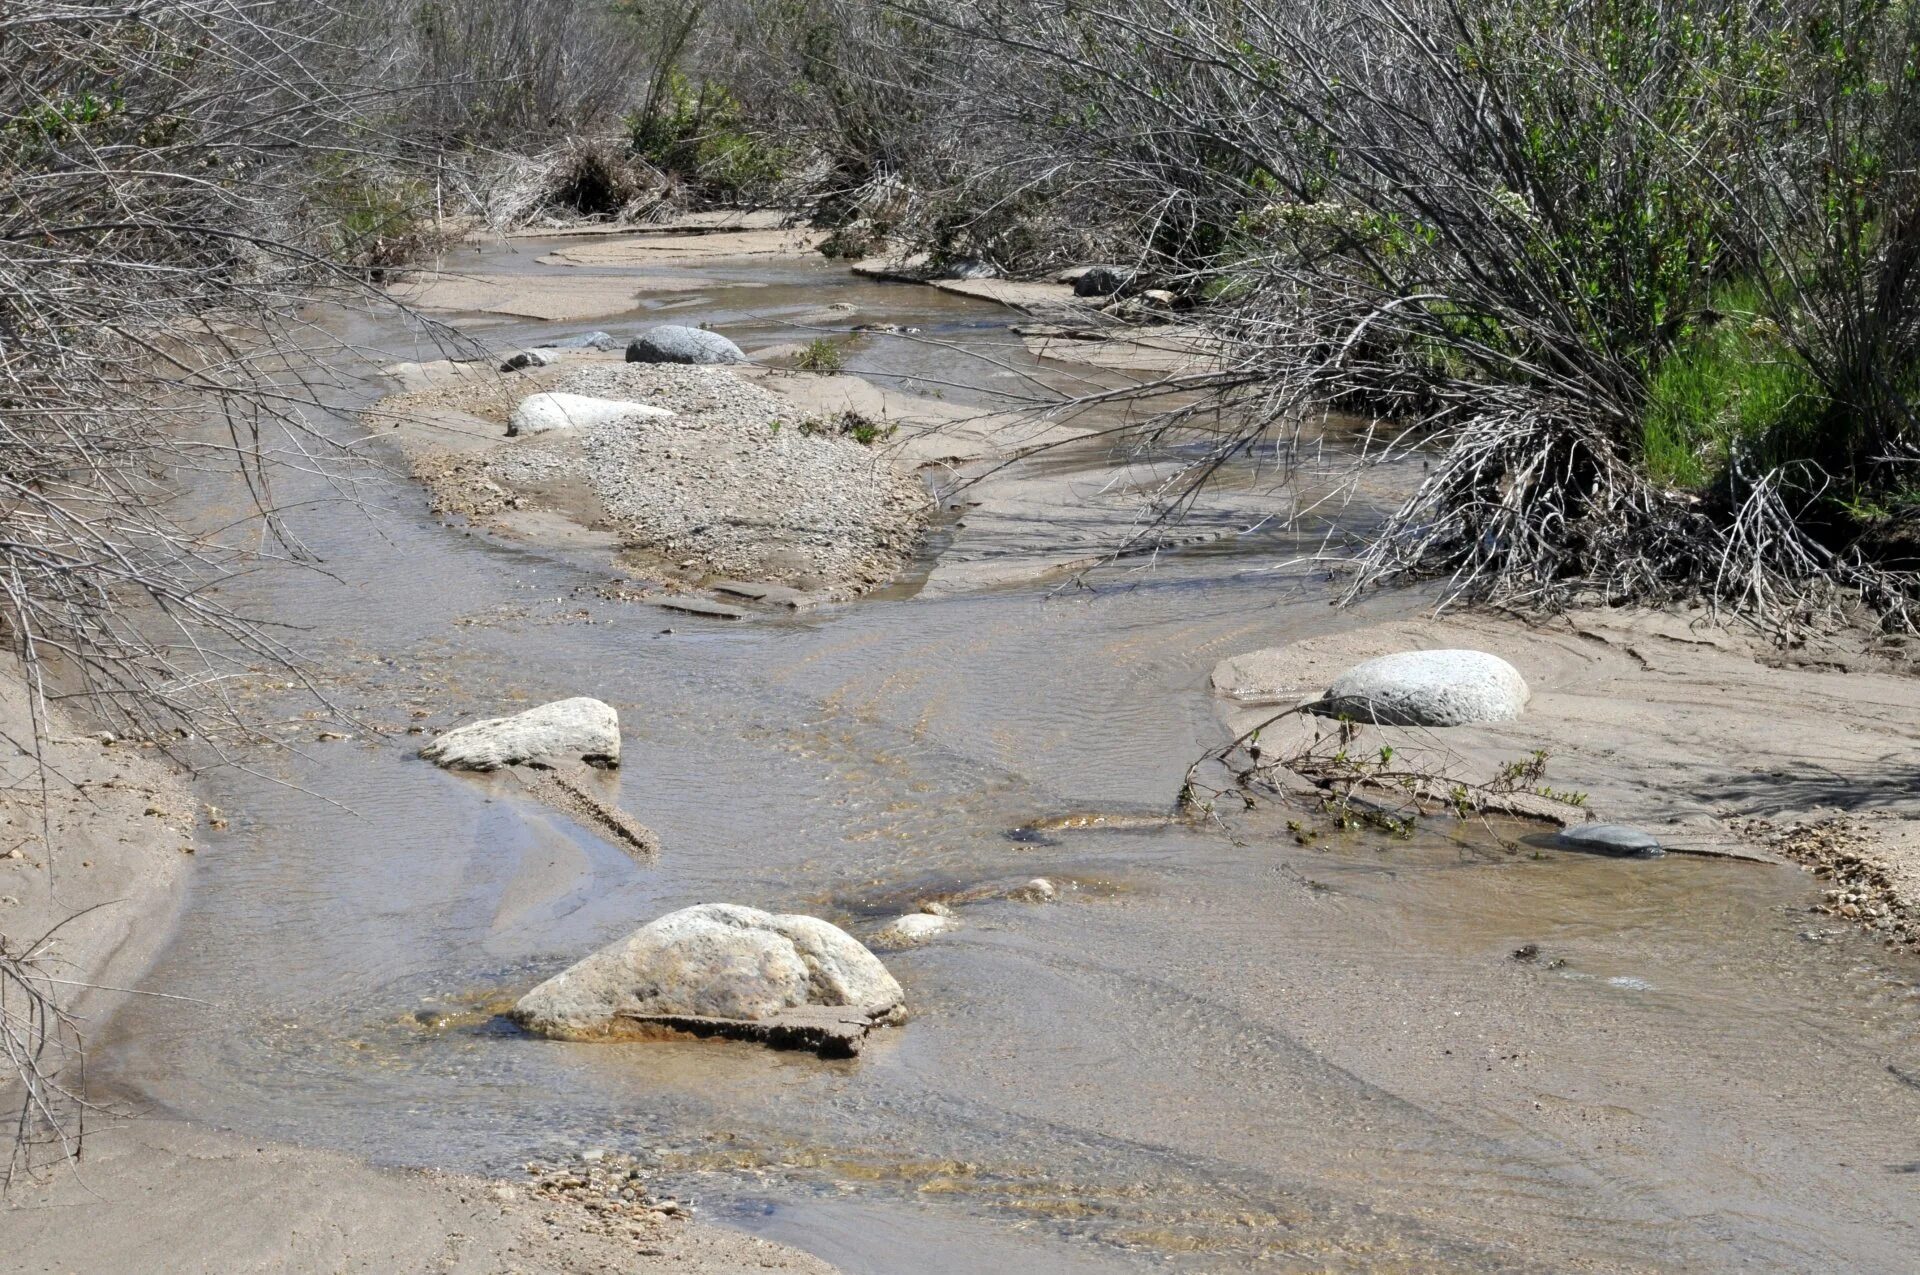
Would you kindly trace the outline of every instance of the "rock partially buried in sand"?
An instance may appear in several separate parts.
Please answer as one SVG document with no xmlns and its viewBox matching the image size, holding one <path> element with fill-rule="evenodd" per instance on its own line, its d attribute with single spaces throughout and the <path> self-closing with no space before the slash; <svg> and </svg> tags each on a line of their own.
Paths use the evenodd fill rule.
<svg viewBox="0 0 1920 1275">
<path fill-rule="evenodd" d="M 903 947 L 916 945 L 960 927 L 960 921 L 948 912 L 932 913 L 924 911 L 897 916 L 874 934 L 874 942 L 889 947 Z"/>
<path fill-rule="evenodd" d="M 1519 671 L 1501 658 L 1476 650 L 1428 650 L 1396 653 L 1363 662 L 1337 677 L 1322 699 L 1309 706 L 1314 713 L 1388 725 L 1439 727 L 1514 720 L 1520 715 L 1531 694 Z"/>
<path fill-rule="evenodd" d="M 1111 265 L 1094 265 L 1086 268 L 1071 280 L 1076 297 L 1103 297 L 1118 293 L 1131 285 L 1135 277 L 1134 272 L 1124 267 Z"/>
<path fill-rule="evenodd" d="M 596 331 L 588 333 L 565 336 L 539 342 L 536 348 L 547 349 L 588 349 L 605 352 L 609 352 L 619 347 L 619 342 L 617 338 L 603 331 Z"/>
<path fill-rule="evenodd" d="M 743 364 L 748 362 L 746 355 L 735 343 L 718 333 L 703 329 L 661 324 L 632 339 L 626 349 L 626 361 L 631 363 L 718 364 Z"/>
<path fill-rule="evenodd" d="M 1014 901 L 1034 903 L 1051 903 L 1059 898 L 1059 889 L 1049 878 L 1036 877 L 1009 891 L 1007 897 Z"/>
<path fill-rule="evenodd" d="M 1556 836 L 1555 843 L 1564 848 L 1620 857 L 1661 857 L 1665 852 L 1658 839 L 1644 830 L 1621 824 L 1591 823 L 1566 828 Z"/>
<path fill-rule="evenodd" d="M 532 989 L 516 1005 L 510 1016 L 526 1029 L 563 1040 L 627 1039 L 663 1029 L 742 1037 L 772 1044 L 797 1044 L 831 1053 L 856 1053 L 868 1027 L 898 1018 L 904 1001 L 901 987 L 872 952 L 836 926 L 810 916 L 774 914 L 731 904 L 705 904 L 666 914 Z"/>
<path fill-rule="evenodd" d="M 560 356 L 553 349 L 535 348 L 513 352 L 500 364 L 499 371 L 506 372 L 547 366 L 559 361 Z"/>
<path fill-rule="evenodd" d="M 663 407 L 622 400 L 607 399 L 566 393 L 546 392 L 528 396 L 512 411 L 507 428 L 508 437 L 535 435 L 563 428 L 601 425 L 638 417 L 673 417 L 675 413 Z"/>
<path fill-rule="evenodd" d="M 577 697 L 555 702 L 508 717 L 478 721 L 444 733 L 420 749 L 420 756 L 447 769 L 489 771 L 516 764 L 578 759 L 597 765 L 618 766 L 620 751 L 618 714 L 611 706 L 590 697 Z"/>
</svg>

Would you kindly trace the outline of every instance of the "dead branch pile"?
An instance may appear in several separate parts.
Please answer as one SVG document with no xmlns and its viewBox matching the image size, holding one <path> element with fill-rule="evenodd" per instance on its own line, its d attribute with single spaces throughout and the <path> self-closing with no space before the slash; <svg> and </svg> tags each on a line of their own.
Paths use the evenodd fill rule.
<svg viewBox="0 0 1920 1275">
<path fill-rule="evenodd" d="M 1368 828 L 1402 838 L 1411 837 L 1422 819 L 1438 816 L 1465 821 L 1500 816 L 1559 827 L 1587 819 L 1585 794 L 1555 789 L 1544 782 L 1549 755 L 1541 751 L 1500 765 L 1489 775 L 1471 776 L 1455 761 L 1383 742 L 1379 732 L 1350 719 L 1331 720 L 1276 747 L 1271 738 L 1311 712 L 1311 704 L 1285 710 L 1199 758 L 1189 767 L 1177 801 L 1180 814 L 1221 816 L 1234 807 L 1254 808 L 1263 801 L 1281 803 L 1323 818 L 1344 831 Z M 1302 828 L 1295 837 L 1312 839 Z"/>
<path fill-rule="evenodd" d="M 889 0 L 880 7 L 924 45 L 945 39 L 959 73 L 895 62 L 874 96 L 918 89 L 919 114 L 964 145 L 926 143 L 931 162 L 904 169 L 922 244 L 1018 244 L 1005 258 L 1046 261 L 1044 249 L 1020 242 L 1063 222 L 1118 240 L 1131 287 L 1164 286 L 1201 311 L 1233 372 L 1276 388 L 1269 415 L 1234 420 L 1247 445 L 1325 405 L 1394 422 L 1394 441 L 1365 459 L 1431 461 L 1428 479 L 1350 561 L 1352 594 L 1416 576 L 1446 579 L 1451 597 L 1536 609 L 1604 599 L 1703 596 L 1788 632 L 1869 612 L 1902 627 L 1920 582 L 1910 563 L 1873 556 L 1868 531 L 1920 521 L 1920 218 L 1919 14 L 1889 0 L 1599 0 L 1567 7 L 1530 0 L 1324 0 L 1288 5 L 1225 0 L 1120 0 L 1093 7 L 1009 0 L 951 5 Z"/>
</svg>

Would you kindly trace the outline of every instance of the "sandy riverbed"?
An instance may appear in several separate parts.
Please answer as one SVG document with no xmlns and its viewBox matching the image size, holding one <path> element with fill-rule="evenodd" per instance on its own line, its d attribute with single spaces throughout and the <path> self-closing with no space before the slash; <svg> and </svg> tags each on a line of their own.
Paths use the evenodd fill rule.
<svg viewBox="0 0 1920 1275">
<path fill-rule="evenodd" d="M 1851 1165 L 1891 1163 L 1883 1119 L 1856 1120 L 1855 1106 L 1899 1112 L 1898 1051 L 1875 1028 L 1871 1077 L 1833 1071 L 1825 1030 L 1802 1030 L 1818 1004 L 1777 1011 L 1740 981 L 1755 951 L 1777 978 L 1844 945 L 1856 923 L 1899 941 L 1916 884 L 1910 769 L 1920 692 L 1897 653 L 1846 642 L 1788 653 L 1685 615 L 1584 614 L 1537 628 L 1489 615 L 1434 620 L 1376 606 L 1332 617 L 1324 635 L 1243 667 L 1242 699 L 1208 692 L 1214 661 L 1298 636 L 1250 588 L 1195 623 L 1171 597 L 1113 627 L 1079 626 L 1079 610 L 974 606 L 1013 582 L 1046 585 L 1098 560 L 1145 475 L 1084 460 L 1009 466 L 959 496 L 958 525 L 920 584 L 920 619 L 767 645 L 763 657 L 826 725 L 780 726 L 788 704 L 714 699 L 717 687 L 751 685 L 717 642 L 703 648 L 708 700 L 668 700 L 668 678 L 632 691 L 658 782 L 639 770 L 621 781 L 662 806 L 715 777 L 675 772 L 711 735 L 783 741 L 749 772 L 779 813 L 741 863 L 712 849 L 734 830 L 699 801 L 669 813 L 666 857 L 706 888 L 812 889 L 823 911 L 880 889 L 897 910 L 920 882 L 968 872 L 1007 800 L 1058 789 L 1155 807 L 1173 796 L 1164 756 L 1105 773 L 1086 758 L 1136 746 L 1165 755 L 1165 695 L 1191 705 L 1201 739 L 1225 738 L 1362 657 L 1410 646 L 1476 645 L 1511 658 L 1535 689 L 1528 715 L 1503 727 L 1393 737 L 1473 770 L 1546 748 L 1552 784 L 1581 790 L 1601 817 L 1646 825 L 1679 847 L 1823 861 L 1830 872 L 1880 874 L 1833 897 L 1772 881 L 1754 896 L 1795 911 L 1785 945 L 1744 944 L 1739 927 L 1760 928 L 1736 882 L 1690 893 L 1599 865 L 1482 875 L 1470 889 L 1432 847 L 1345 847 L 1287 860 L 1277 848 L 1180 840 L 1149 868 L 1107 845 L 1061 873 L 1073 903 L 1037 920 L 984 914 L 956 939 L 900 961 L 931 1011 L 853 1087 L 729 1055 L 661 1053 L 664 1082 L 706 1092 L 724 1072 L 750 1116 L 755 1086 L 792 1086 L 879 1143 L 904 1122 L 916 1160 L 836 1158 L 834 1174 L 881 1186 L 923 1172 L 957 1196 L 988 1189 L 1004 1142 L 1021 1224 L 1066 1225 L 1068 1204 L 1131 1226 L 1122 1252 L 1232 1254 L 1249 1238 L 1320 1268 L 1362 1269 L 1379 1254 L 1416 1268 L 1654 1269 L 1725 1264 L 1780 1269 L 1843 1249 L 1856 1269 L 1880 1269 L 1901 1231 L 1884 1175 L 1856 1184 Z M 18 1227 L 33 1269 L 607 1269 L 620 1259 L 693 1269 L 820 1268 L 809 1259 L 680 1222 L 612 1238 L 575 1203 L 508 1194 L 479 1179 L 378 1171 L 354 1161 L 153 1120 L 107 1127 L 98 1154 L 111 1225 L 72 1224 L 88 1197 L 64 1182 Z M 468 365 L 496 402 L 415 400 L 407 429 L 452 456 L 494 449 L 511 398 L 592 360 L 523 378 Z M 992 466 L 1012 451 L 1005 414 L 925 396 L 899 465 Z M 530 858 L 489 923 L 495 933 L 571 923 L 565 854 Z M 652 656 L 611 636 L 643 627 L 597 604 L 551 617 L 603 640 L 562 654 L 602 674 Z M 93 840 L 100 846 L 192 811 L 147 767 Z M 746 377 L 797 402 L 881 405 L 898 387 L 755 368 Z M 1053 1036 L 1064 1017 L 1118 1022 L 1123 1042 L 1063 1034 L 1007 1071 L 979 1043 L 975 1008 L 997 1030 Z M 904 1097 L 868 1126 L 858 1100 L 917 1057 L 944 1094 L 936 1122 Z M 990 1096 L 1020 1118 L 983 1142 L 931 1162 L 921 1147 Z M 1583 983 L 1548 978 L 1507 958 L 1517 924 L 1556 932 Z M 182 1258 L 207 1200 L 274 1216 L 275 1227 L 228 1228 L 204 1262 Z M 594 1089 L 656 1103 L 624 1060 L 581 1060 L 571 1077 L 590 1122 Z M 807 1236 L 873 1254 L 871 1227 L 843 1204 L 816 1207 Z M 183 862 L 174 831 L 139 842 L 148 898 L 163 899 Z M 1258 503 L 1224 499 L 1192 554 L 1232 542 Z M 734 1167 L 803 1158 L 787 1137 L 712 1152 Z M 1360 1222 L 1291 1186 L 1298 1172 L 1318 1191 L 1351 1188 L 1380 1218 Z M 85 742 L 61 758 L 80 775 L 90 757 L 132 777 L 126 749 Z M 1213 972 L 1210 933 L 1232 946 L 1257 938 L 1264 960 Z M 464 658 L 431 660 L 439 700 L 482 675 Z M 1401 1216 L 1482 1247 L 1453 1251 L 1392 1229 Z M 575 534 L 533 519 L 498 529 L 537 546 Z M 1006 687 L 977 668 L 1031 662 L 1035 685 Z M 1799 1094 L 1802 1077 L 1847 1079 L 1843 1102 Z M 1255 1185 L 1228 1210 L 1206 1192 L 1243 1171 Z M 1356 948 L 1315 936 L 1326 917 L 1372 938 Z M 1060 659 L 1041 637 L 1054 629 L 1099 658 Z M 983 1228 L 1013 1269 L 1037 1251 Z M 1060 1215 L 1017 1194 L 1059 1181 Z M 1234 909 L 1242 895 L 1277 922 L 1260 931 Z M 901 838 L 899 859 L 859 857 L 881 836 Z M 1052 1165 L 1056 1128 L 1087 1164 Z M 1781 1056 L 1758 1060 L 1747 1037 L 1770 1033 Z M 1162 692 L 1136 721 L 1125 714 L 1146 686 Z M 1137 1196 L 1144 1163 L 1170 1186 Z M 1259 1134 L 1275 1122 L 1290 1131 L 1273 1152 Z M 912 728 L 896 738 L 870 726 L 897 717 Z M 1039 958 L 1065 932 L 1071 960 Z M 1886 964 L 1872 977 L 1911 981 L 1906 965 Z M 1164 1144 L 1170 1161 L 1125 1157 Z"/>
<path fill-rule="evenodd" d="M 651 1208 L 643 1192 L 638 1205 L 611 1207 L 576 1190 L 540 1191 L 523 1182 L 373 1168 L 348 1156 L 225 1133 L 92 1089 L 95 1112 L 61 1111 L 64 1131 L 84 1130 L 77 1160 L 67 1160 L 57 1144 L 39 1148 L 0 1205 L 0 1268 L 10 1272 L 203 1271 L 579 1272 L 672 1270 L 693 1272 L 830 1271 L 829 1265 L 791 1248 Z M 167 942 L 190 885 L 197 837 L 225 823 L 159 749 L 95 734 L 54 706 L 34 712 L 17 667 L 0 671 L 0 937 L 12 951 L 37 948 L 84 1040 L 96 1038 L 129 997 L 146 994 L 148 968 Z M 628 304 L 641 284 L 583 281 L 568 300 L 546 304 L 517 297 L 511 281 L 445 275 L 402 290 L 471 308 L 559 319 Z M 13 1102 L 19 1091 L 8 1072 L 0 1097 Z M 62 1078 L 81 1083 L 76 1053 Z"/>
<path fill-rule="evenodd" d="M 1912 760 L 1920 746 L 1920 684 L 1903 649 L 1860 633 L 1843 634 L 1787 650 L 1740 624 L 1717 624 L 1703 612 L 1580 611 L 1530 626 L 1508 617 L 1470 614 L 1379 625 L 1223 660 L 1211 674 L 1227 728 L 1238 736 L 1286 705 L 1317 695 L 1346 666 L 1396 650 L 1471 647 L 1501 655 L 1523 671 L 1534 696 L 1518 722 L 1441 730 L 1365 727 L 1355 747 L 1367 752 L 1381 745 L 1459 779 L 1485 782 L 1504 764 L 1542 750 L 1549 755 L 1549 786 L 1580 792 L 1586 800 L 1570 817 L 1638 824 L 1679 850 L 1799 862 L 1832 883 L 1819 908 L 1835 921 L 1860 924 L 1901 947 L 1920 947 L 1920 796 L 1912 785 Z M 1320 718 L 1293 718 L 1264 737 L 1271 756 L 1333 728 Z"/>
<path fill-rule="evenodd" d="M 56 1145 L 39 1146 L 0 1205 L 0 1268 L 10 1272 L 239 1272 L 537 1273 L 671 1270 L 719 1275 L 772 1269 L 822 1275 L 831 1266 L 784 1246 L 637 1206 L 614 1212 L 577 1191 L 541 1192 L 522 1182 L 375 1169 L 349 1157 L 223 1133 L 93 1091 L 98 1111 L 61 1110 L 66 1133 L 83 1135 L 71 1162 Z M 145 982 L 144 974 L 168 936 L 191 871 L 200 824 L 218 815 L 196 807 L 187 779 L 151 748 L 86 732 L 55 706 L 36 724 L 17 668 L 0 669 L 0 836 L 0 933 L 15 951 L 29 943 L 41 950 L 85 1041 Z M 65 1084 L 81 1083 L 77 1056 L 63 1074 Z M 17 1094 L 9 1073 L 0 1096 Z"/>
<path fill-rule="evenodd" d="M 1920 703 L 1907 652 L 1865 634 L 1840 634 L 1791 650 L 1734 622 L 1697 613 L 1625 615 L 1608 611 L 1531 626 L 1508 616 L 1473 615 L 1364 628 L 1311 641 L 1287 652 L 1297 681 L 1325 680 L 1357 660 L 1409 646 L 1472 645 L 1502 653 L 1528 672 L 1540 693 L 1523 724 L 1393 740 L 1397 747 L 1474 774 L 1540 748 L 1586 793 L 1595 818 L 1651 823 L 1663 835 L 1706 851 L 1800 862 L 1832 882 L 1822 906 L 1900 943 L 1920 942 L 1920 800 L 1908 798 L 1902 763 L 1920 733 L 1909 726 Z M 899 470 L 942 465 L 957 477 L 956 531 L 920 589 L 930 596 L 1053 578 L 1100 564 L 1116 546 L 1114 508 L 1137 501 L 1156 476 L 1151 466 L 1116 467 L 1108 476 L 1007 460 L 1043 442 L 1069 443 L 1092 428 L 975 411 L 875 386 L 857 376 L 815 377 L 761 367 L 745 372 L 805 413 L 839 406 L 903 425 L 908 444 L 885 450 Z M 496 428 L 517 396 L 536 386 L 568 384 L 564 365 L 516 377 L 489 376 L 485 365 L 462 365 L 460 388 L 399 397 L 385 403 L 429 458 L 421 472 L 438 491 L 460 467 L 431 457 L 476 445 L 433 443 L 433 431 L 459 430 L 469 418 L 432 411 L 450 393 L 472 408 L 474 436 Z M 1046 361 L 1146 375 L 1178 374 L 1205 368 L 1205 340 L 1180 328 L 1113 329 L 1103 340 L 1071 327 L 1024 330 L 1027 349 Z M 546 264 L 691 263 L 723 255 L 734 239 L 765 255 L 804 253 L 806 242 L 769 225 L 716 235 L 655 235 L 545 255 Z M 1064 283 L 921 278 L 925 270 L 877 259 L 853 267 L 863 277 L 911 281 L 1057 321 L 1090 316 Z M 592 517 L 574 510 L 559 522 L 509 511 L 495 526 L 556 544 Z M 1184 526 L 1155 544 L 1166 551 L 1215 541 L 1204 496 Z M 1270 710 L 1223 707 L 1222 719 L 1235 734 Z M 860 570 L 856 588 L 883 582 L 889 567 L 869 562 Z M 547 296 L 555 284 L 521 276 L 519 295 Z"/>
</svg>

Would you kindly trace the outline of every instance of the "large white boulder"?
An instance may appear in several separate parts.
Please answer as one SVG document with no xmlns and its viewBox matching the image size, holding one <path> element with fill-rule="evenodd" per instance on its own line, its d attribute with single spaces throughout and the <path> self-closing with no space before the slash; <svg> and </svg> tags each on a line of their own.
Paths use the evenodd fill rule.
<svg viewBox="0 0 1920 1275">
<path fill-rule="evenodd" d="M 484 771 L 530 762 L 578 759 L 601 765 L 618 765 L 620 753 L 620 733 L 617 713 L 611 706 L 591 697 L 577 697 L 554 702 L 508 717 L 481 720 L 442 734 L 419 750 L 422 757 L 448 769 Z"/>
<path fill-rule="evenodd" d="M 903 989 L 872 952 L 839 928 L 810 916 L 775 914 L 731 904 L 705 904 L 667 914 L 579 962 L 528 992 L 516 1005 L 511 1016 L 529 1030 L 564 1039 L 592 1039 L 623 1035 L 634 1018 L 679 1017 L 758 1021 L 813 1007 L 844 1007 L 873 1022 L 892 1016 L 903 1006 Z"/>
<path fill-rule="evenodd" d="M 564 428 L 602 425 L 639 417 L 674 417 L 674 411 L 654 405 L 558 392 L 543 392 L 528 396 L 516 406 L 510 416 L 507 431 L 508 436 L 533 435 Z"/>
<path fill-rule="evenodd" d="M 1531 694 L 1520 672 L 1498 656 L 1475 650 L 1424 650 L 1400 652 L 1365 661 L 1343 672 L 1311 708 L 1316 713 L 1387 725 L 1439 727 L 1507 721 L 1518 718 Z"/>
</svg>

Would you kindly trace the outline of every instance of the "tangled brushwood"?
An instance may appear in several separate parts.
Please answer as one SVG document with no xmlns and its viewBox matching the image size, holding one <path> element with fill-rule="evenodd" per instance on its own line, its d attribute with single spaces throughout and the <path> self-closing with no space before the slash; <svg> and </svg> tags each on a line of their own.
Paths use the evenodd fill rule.
<svg viewBox="0 0 1920 1275">
<path fill-rule="evenodd" d="M 329 460 L 305 413 L 322 397 L 312 346 L 325 343 L 299 308 L 330 287 L 357 287 L 355 201 L 339 202 L 339 154 L 330 144 L 347 113 L 343 98 L 314 73 L 332 53 L 325 20 L 245 0 L 163 0 L 134 6 L 29 2 L 0 9 L 0 404 L 0 631 L 28 684 L 39 739 L 48 701 L 62 696 L 98 723 L 140 738 L 216 740 L 245 726 L 223 693 L 229 679 L 290 656 L 270 630 L 223 604 L 215 586 L 266 557 L 293 557 L 272 506 L 276 453 L 318 466 Z M 22 1100 L 20 1144 L 73 1149 L 76 1036 L 40 964 L 45 948 L 14 937 L 0 952 L 0 1023 Z M 179 507 L 179 475 L 216 470 L 252 496 L 253 517 L 221 526 L 195 521 Z"/>
<path fill-rule="evenodd" d="M 221 714 L 220 680 L 246 658 L 280 651 L 260 628 L 227 610 L 205 587 L 245 555 L 174 517 L 170 478 L 184 470 L 226 466 L 245 476 L 272 531 L 269 445 L 308 434 L 300 411 L 315 400 L 303 370 L 312 340 L 295 311 L 312 289 L 348 277 L 326 264 L 340 229 L 304 204 L 316 131 L 326 123 L 316 86 L 294 84 L 301 30 L 261 25 L 262 7 L 225 0 L 177 0 L 129 9 L 66 5 L 0 17 L 7 76 L 0 78 L 0 366 L 0 626 L 40 698 L 54 673 L 114 727 L 144 734 L 210 731 Z"/>
<path fill-rule="evenodd" d="M 19 1091 L 8 1098 L 17 1103 L 7 1168 L 0 1176 L 0 1191 L 49 1163 L 71 1160 L 79 1152 L 91 1106 L 85 1096 L 84 1057 L 77 1021 L 63 1008 L 67 999 L 44 965 L 51 934 L 17 947 L 0 935 L 0 1051 Z"/>
<path fill-rule="evenodd" d="M 1579 601 L 1703 597 L 1789 631 L 1867 609 L 1894 627 L 1909 626 L 1920 490 L 1920 11 L 1896 0 L 1406 0 L 1118 0 L 1095 8 L 1022 0 L 945 4 L 889 0 L 893 18 L 945 38 L 951 69 L 919 81 L 945 135 L 968 138 L 963 154 L 930 140 L 902 180 L 919 191 L 903 233 L 937 251 L 963 223 L 1003 266 L 1044 259 L 1000 223 L 1069 224 L 1128 264 L 1134 287 L 1163 286 L 1199 309 L 1237 381 L 1287 388 L 1221 428 L 1223 452 L 1328 407 L 1393 423 L 1395 442 L 1370 457 L 1430 461 L 1426 482 L 1349 556 L 1353 592 L 1418 575 L 1446 578 L 1452 596 L 1540 609 Z"/>
<path fill-rule="evenodd" d="M 1542 750 L 1498 766 L 1492 774 L 1474 775 L 1436 739 L 1419 742 L 1399 733 L 1400 747 L 1382 742 L 1380 730 L 1347 718 L 1321 720 L 1312 717 L 1312 704 L 1284 710 L 1196 760 L 1188 769 L 1176 803 L 1183 817 L 1221 817 L 1234 807 L 1255 808 L 1263 801 L 1276 801 L 1321 817 L 1340 830 L 1372 829 L 1402 838 L 1411 837 L 1422 819 L 1437 816 L 1464 821 L 1496 816 L 1560 827 L 1587 819 L 1585 793 L 1555 789 L 1545 781 L 1549 755 Z M 1297 841 L 1307 844 L 1316 834 L 1299 823 L 1290 825 Z"/>
</svg>

